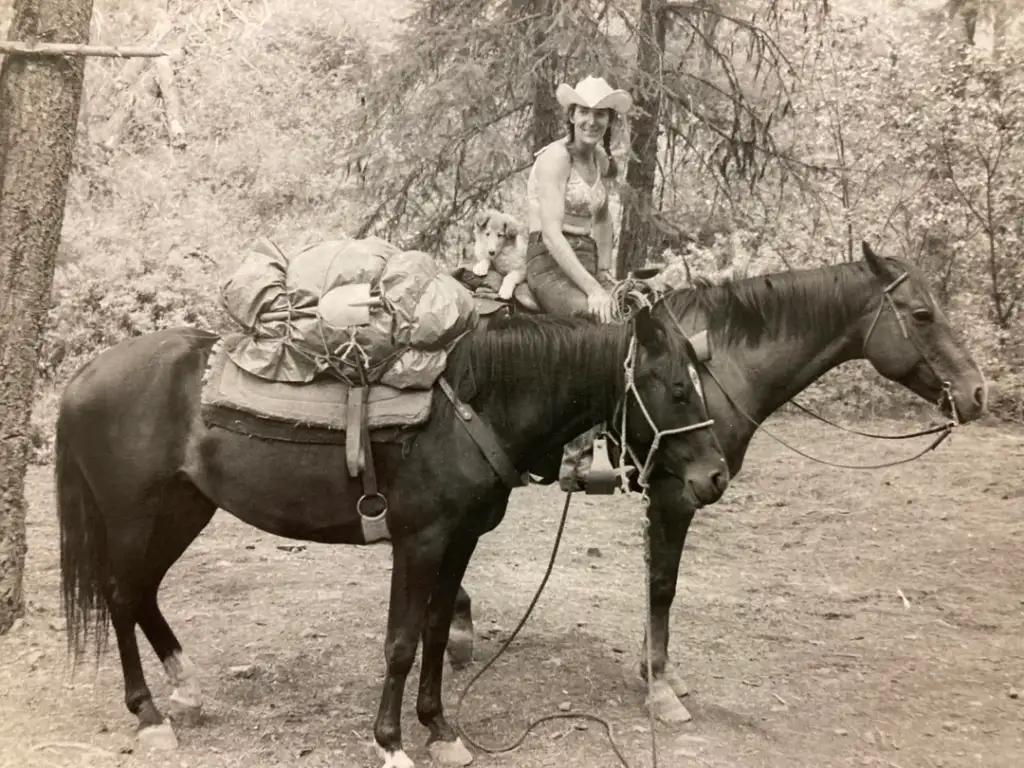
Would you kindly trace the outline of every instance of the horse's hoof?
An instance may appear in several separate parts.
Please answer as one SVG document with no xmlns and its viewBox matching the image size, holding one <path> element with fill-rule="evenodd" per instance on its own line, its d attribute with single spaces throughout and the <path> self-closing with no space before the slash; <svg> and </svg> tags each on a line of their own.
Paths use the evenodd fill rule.
<svg viewBox="0 0 1024 768">
<path fill-rule="evenodd" d="M 474 638 L 473 633 L 462 630 L 451 629 L 449 633 L 449 637 L 446 650 L 451 664 L 454 669 L 459 669 L 467 666 L 472 663 L 474 652 Z"/>
<path fill-rule="evenodd" d="M 686 682 L 673 667 L 667 667 L 664 671 L 660 678 L 668 684 L 677 697 L 682 698 L 688 695 L 690 691 Z"/>
<path fill-rule="evenodd" d="M 167 721 L 159 724 L 141 728 L 138 732 L 137 739 L 140 746 L 149 751 L 172 751 L 178 748 L 178 743 L 172 727 Z"/>
<path fill-rule="evenodd" d="M 659 679 L 650 685 L 647 705 L 653 714 L 660 722 L 668 724 L 679 724 L 691 721 L 693 717 L 688 710 L 680 701 L 667 682 Z"/>
<path fill-rule="evenodd" d="M 469 766 L 474 758 L 459 737 L 454 741 L 435 741 L 428 744 L 428 750 L 434 763 L 445 766 Z"/>
<path fill-rule="evenodd" d="M 202 703 L 201 699 L 187 693 L 183 693 L 175 688 L 169 699 L 168 712 L 171 719 L 174 723 L 191 727 L 199 724 L 202 717 Z"/>
<path fill-rule="evenodd" d="M 413 762 L 402 749 L 393 752 L 389 752 L 377 745 L 378 752 L 384 761 L 382 768 L 415 768 Z"/>
</svg>

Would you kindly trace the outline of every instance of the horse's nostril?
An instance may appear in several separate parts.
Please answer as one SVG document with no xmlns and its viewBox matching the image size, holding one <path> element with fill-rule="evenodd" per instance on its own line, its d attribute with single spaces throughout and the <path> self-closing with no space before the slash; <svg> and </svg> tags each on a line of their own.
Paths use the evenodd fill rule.
<svg viewBox="0 0 1024 768">
<path fill-rule="evenodd" d="M 716 471 L 711 474 L 711 481 L 713 486 L 718 493 L 723 493 L 727 484 L 722 472 Z"/>
</svg>

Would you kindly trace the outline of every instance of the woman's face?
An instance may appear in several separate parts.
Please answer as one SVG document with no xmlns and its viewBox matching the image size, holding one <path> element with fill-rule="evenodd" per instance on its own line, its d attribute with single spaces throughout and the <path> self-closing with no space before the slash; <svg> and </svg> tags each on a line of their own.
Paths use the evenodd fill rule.
<svg viewBox="0 0 1024 768">
<path fill-rule="evenodd" d="M 570 119 L 574 127 L 575 141 L 582 145 L 595 146 L 601 142 L 609 125 L 611 116 L 610 110 L 606 109 L 597 110 L 580 106 L 575 106 Z"/>
</svg>

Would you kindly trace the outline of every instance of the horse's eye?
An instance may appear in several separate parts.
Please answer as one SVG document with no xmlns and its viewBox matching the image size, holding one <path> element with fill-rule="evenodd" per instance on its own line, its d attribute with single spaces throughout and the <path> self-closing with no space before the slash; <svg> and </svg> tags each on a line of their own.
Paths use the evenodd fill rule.
<svg viewBox="0 0 1024 768">
<path fill-rule="evenodd" d="M 687 402 L 689 398 L 689 391 L 685 384 L 679 383 L 672 386 L 672 396 L 674 401 L 681 403 Z"/>
<path fill-rule="evenodd" d="M 934 317 L 932 310 L 928 308 L 920 308 L 913 310 L 912 315 L 915 320 L 920 323 L 929 323 L 933 321 Z"/>
</svg>

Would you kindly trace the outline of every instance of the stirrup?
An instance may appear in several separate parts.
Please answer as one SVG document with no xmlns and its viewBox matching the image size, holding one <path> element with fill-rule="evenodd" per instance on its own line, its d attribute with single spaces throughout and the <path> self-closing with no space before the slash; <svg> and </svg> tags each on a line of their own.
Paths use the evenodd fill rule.
<svg viewBox="0 0 1024 768">
<path fill-rule="evenodd" d="M 585 479 L 585 494 L 590 495 L 612 495 L 619 486 L 622 479 L 621 472 L 612 465 L 608 451 L 607 438 L 603 436 L 593 438 L 592 444 L 593 448 L 591 465 Z"/>
</svg>

